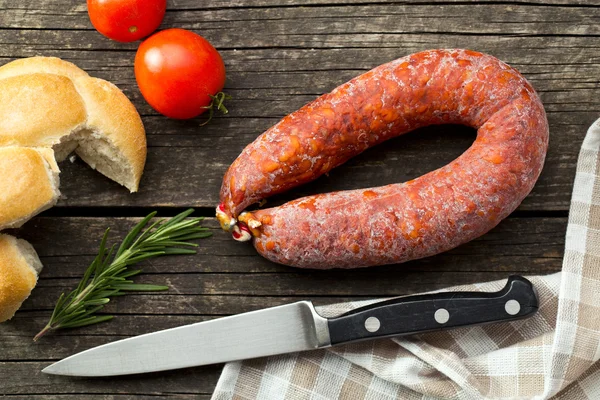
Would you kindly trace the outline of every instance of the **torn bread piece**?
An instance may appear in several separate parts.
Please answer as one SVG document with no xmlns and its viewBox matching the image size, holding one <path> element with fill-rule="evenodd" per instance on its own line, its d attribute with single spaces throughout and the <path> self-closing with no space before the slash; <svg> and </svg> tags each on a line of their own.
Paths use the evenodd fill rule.
<svg viewBox="0 0 600 400">
<path fill-rule="evenodd" d="M 54 57 L 32 57 L 11 62 L 0 67 L 0 171 L 0 229 L 19 227 L 35 215 L 55 205 L 59 197 L 59 169 L 56 163 L 65 159 L 71 154 L 76 154 L 91 167 L 135 193 L 138 189 L 146 158 L 146 135 L 140 116 L 128 98 L 113 84 L 91 76 L 73 64 Z M 33 248 L 26 242 L 0 233 L 0 322 L 9 319 L 29 295 L 36 283 L 41 264 Z"/>
<path fill-rule="evenodd" d="M 62 161 L 74 152 L 94 169 L 134 192 L 138 189 L 146 158 L 146 140 L 145 131 L 140 117 L 132 103 L 115 85 L 97 78 L 93 78 L 73 64 L 54 57 L 32 57 L 11 62 L 0 67 L 0 116 L 0 146 L 49 147 L 54 148 L 57 161 Z"/>
<path fill-rule="evenodd" d="M 59 188 L 59 169 L 56 163 L 53 150 L 49 148 L 0 147 L 0 229 L 13 228 L 18 228 L 33 216 L 55 205 L 60 195 Z"/>
<path fill-rule="evenodd" d="M 32 246 L 24 240 L 16 238 L 10 235 L 0 234 L 0 278 L 0 319 L 1 323 L 13 317 L 15 313 L 20 307 L 23 302 L 29 297 L 38 280 L 38 276 L 42 269 L 42 265 L 36 252 Z"/>
</svg>

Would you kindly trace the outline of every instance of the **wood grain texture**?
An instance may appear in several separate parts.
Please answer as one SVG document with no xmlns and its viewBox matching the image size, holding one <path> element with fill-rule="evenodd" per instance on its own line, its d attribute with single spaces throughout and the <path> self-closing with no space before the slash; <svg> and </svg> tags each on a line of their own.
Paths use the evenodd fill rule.
<svg viewBox="0 0 600 400">
<path fill-rule="evenodd" d="M 131 196 L 117 185 L 89 170 L 81 163 L 62 165 L 62 199 L 58 207 L 85 206 L 178 206 L 215 207 L 222 177 L 227 167 L 246 145 L 280 118 L 349 79 L 375 66 L 407 54 L 433 47 L 467 47 L 492 54 L 518 68 L 539 91 L 549 116 L 551 135 L 547 165 L 537 186 L 520 210 L 567 210 L 569 201 L 578 147 L 588 126 L 595 118 L 600 105 L 596 92 L 600 70 L 600 50 L 595 40 L 600 7 L 533 6 L 529 4 L 397 3 L 392 4 L 351 2 L 331 6 L 317 5 L 300 7 L 293 2 L 274 7 L 271 2 L 249 2 L 252 6 L 224 3 L 217 7 L 205 2 L 184 1 L 173 3 L 163 26 L 179 26 L 197 31 L 208 38 L 221 50 L 228 69 L 227 91 L 234 97 L 230 105 L 230 115 L 200 129 L 198 121 L 172 121 L 159 116 L 145 103 L 136 86 L 131 66 L 137 45 L 112 42 L 95 32 L 87 19 L 85 5 L 69 0 L 53 1 L 44 9 L 32 2 L 6 8 L 0 18 L 0 54 L 2 61 L 39 54 L 59 56 L 74 62 L 94 75 L 114 82 L 128 94 L 143 115 L 149 138 L 149 160 L 139 194 Z M 469 136 L 449 127 L 434 127 L 419 133 L 396 139 L 367 153 L 334 171 L 315 185 L 301 188 L 284 196 L 282 200 L 322 191 L 356 188 L 408 180 L 443 165 L 457 156 L 469 146 Z M 181 186 L 182 176 L 191 184 Z"/>
<path fill-rule="evenodd" d="M 86 167 L 81 161 L 62 163 L 61 188 L 63 195 L 58 205 L 14 233 L 33 242 L 45 266 L 39 285 L 13 320 L 0 326 L 0 395 L 7 399 L 209 399 L 219 376 L 221 365 L 114 379 L 74 379 L 46 376 L 39 371 L 53 361 L 90 347 L 139 334 L 306 299 L 320 305 L 359 299 L 403 295 L 464 283 L 506 278 L 511 272 L 527 275 L 552 273 L 561 269 L 566 220 L 579 148 L 587 127 L 598 117 L 600 76 L 600 0 L 427 0 L 405 1 L 357 0 L 170 0 L 162 28 L 179 27 L 193 30 L 209 39 L 222 53 L 228 72 L 226 88 L 231 95 L 230 113 L 200 128 L 201 119 L 177 122 L 160 116 L 146 104 L 136 86 L 132 65 L 138 43 L 124 44 L 110 41 L 94 31 L 88 19 L 85 2 L 72 0 L 0 0 L 0 63 L 35 55 L 57 56 L 72 61 L 95 76 L 114 82 L 130 97 L 142 115 L 148 133 L 149 155 L 140 193 L 133 195 Z M 233 242 L 210 217 L 205 223 L 215 232 L 212 238 L 200 241 L 197 256 L 160 258 L 147 263 L 139 281 L 170 285 L 169 292 L 125 296 L 109 304 L 105 311 L 118 316 L 115 321 L 78 330 L 62 331 L 35 344 L 30 339 L 44 324 L 59 293 L 72 288 L 94 256 L 103 230 L 110 225 L 114 239 L 123 237 L 135 220 L 156 207 L 169 216 L 184 207 L 195 206 L 199 214 L 211 216 L 225 169 L 248 143 L 286 114 L 353 77 L 390 60 L 428 48 L 468 48 L 492 54 L 520 70 L 533 83 L 544 103 L 550 124 L 550 149 L 541 179 L 517 212 L 487 235 L 447 253 L 401 265 L 349 271 L 296 270 L 270 263 L 258 256 L 250 246 Z M 440 167 L 459 156 L 473 142 L 476 132 L 464 126 L 444 126 L 423 128 L 368 151 L 315 182 L 269 200 L 269 206 L 308 194 L 406 181 Z"/>
<path fill-rule="evenodd" d="M 109 304 L 104 311 L 117 315 L 117 320 L 83 329 L 62 331 L 35 344 L 30 340 L 50 316 L 52 306 L 60 293 L 72 289 L 93 257 L 98 245 L 97 240 L 108 225 L 112 228 L 111 239 L 121 239 L 139 218 L 49 218 L 39 217 L 14 233 L 28 240 L 38 249 L 45 268 L 36 289 L 13 320 L 0 326 L 0 376 L 6 373 L 23 380 L 32 376 L 37 380 L 36 393 L 119 393 L 123 391 L 146 395 L 157 392 L 210 393 L 216 380 L 220 366 L 205 367 L 140 377 L 125 377 L 112 381 L 50 377 L 39 373 L 39 369 L 54 361 L 95 346 L 135 335 L 310 298 L 317 305 L 376 297 L 389 297 L 442 288 L 449 285 L 501 279 L 511 273 L 544 274 L 560 270 L 566 218 L 512 218 L 505 221 L 486 236 L 442 255 L 401 265 L 346 271 L 322 271 L 300 270 L 272 264 L 257 256 L 249 245 L 235 242 L 219 229 L 215 220 L 207 219 L 204 224 L 213 230 L 214 237 L 199 241 L 198 255 L 160 258 L 144 264 L 144 275 L 140 276 L 139 282 L 167 284 L 171 289 L 165 293 L 139 294 L 119 298 Z M 0 380 L 0 392 L 8 394 L 31 394 L 25 386 Z"/>
</svg>

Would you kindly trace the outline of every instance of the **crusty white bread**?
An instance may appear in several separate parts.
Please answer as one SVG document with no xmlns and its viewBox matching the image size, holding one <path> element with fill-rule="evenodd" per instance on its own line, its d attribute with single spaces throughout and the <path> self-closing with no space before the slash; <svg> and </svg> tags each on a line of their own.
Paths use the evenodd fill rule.
<svg viewBox="0 0 600 400">
<path fill-rule="evenodd" d="M 48 148 L 0 147 L 0 229 L 20 227 L 31 216 L 51 207 L 57 202 L 59 195 L 59 170 L 53 154 L 53 150 Z"/>
<path fill-rule="evenodd" d="M 28 298 L 37 281 L 42 265 L 33 247 L 26 241 L 4 234 L 0 234 L 0 322 L 3 322 L 13 317 L 14 313 L 19 309 L 24 300 Z"/>
<path fill-rule="evenodd" d="M 19 227 L 33 216 L 55 204 L 59 197 L 59 170 L 57 163 L 73 152 L 93 168 L 134 192 L 138 190 L 146 158 L 146 137 L 141 119 L 134 106 L 116 86 L 106 81 L 91 77 L 72 63 L 50 57 L 34 57 L 14 61 L 0 67 L 0 229 Z M 35 285 L 41 264 L 31 245 L 14 237 L 0 234 L 0 322 L 11 317 Z"/>
<path fill-rule="evenodd" d="M 122 184 L 133 192 L 137 191 L 142 174 L 146 158 L 146 137 L 141 119 L 134 106 L 116 86 L 109 82 L 96 78 L 78 78 L 75 82 L 76 88 L 86 104 L 87 114 L 86 128 L 76 135 L 78 146 L 75 151 L 88 164 L 109 178 Z"/>
<path fill-rule="evenodd" d="M 0 79 L 0 146 L 6 146 L 51 147 L 60 142 L 62 138 L 83 127 L 87 118 L 85 106 L 73 83 L 69 78 L 57 75 L 35 73 L 31 74 Z"/>
<path fill-rule="evenodd" d="M 0 67 L 0 79 L 4 79 L 10 77 L 24 75 L 28 75 L 34 73 L 45 73 L 62 76 L 72 79 L 89 76 L 87 73 L 72 63 L 68 62 L 56 57 L 33 57 L 29 58 L 24 58 L 15 60 Z"/>
<path fill-rule="evenodd" d="M 88 164 L 103 174 L 126 187 L 132 192 L 137 191 L 146 159 L 146 137 L 141 119 L 134 106 L 116 86 L 104 80 L 93 78 L 73 64 L 54 57 L 33 57 L 10 62 L 0 68 L 0 146 L 52 147 L 55 151 L 57 160 L 62 162 L 73 150 Z"/>
<path fill-rule="evenodd" d="M 32 57 L 11 62 L 0 67 L 0 147 L 8 147 L 14 151 L 19 147 L 53 148 L 55 160 L 61 161 L 74 151 L 82 160 L 106 176 L 126 187 L 132 192 L 137 191 L 146 159 L 146 137 L 141 119 L 134 106 L 118 88 L 109 82 L 90 76 L 73 64 L 54 57 Z M 19 207 L 4 213 L 13 215 L 14 221 L 3 221 L 0 217 L 0 226 L 15 226 L 32 217 L 35 213 L 52 206 L 56 202 L 55 197 L 43 207 Z M 11 190 L 10 182 L 0 176 L 5 182 L 0 183 L 5 190 Z M 18 214 L 19 210 L 31 209 L 32 213 Z"/>
</svg>

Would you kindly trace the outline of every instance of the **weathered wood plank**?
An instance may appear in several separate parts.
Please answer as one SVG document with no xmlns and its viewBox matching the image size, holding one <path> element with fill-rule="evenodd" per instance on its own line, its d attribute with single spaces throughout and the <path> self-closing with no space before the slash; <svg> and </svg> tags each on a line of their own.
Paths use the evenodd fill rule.
<svg viewBox="0 0 600 400">
<path fill-rule="evenodd" d="M 381 0 L 333 0 L 329 1 L 317 0 L 253 0 L 250 2 L 246 0 L 173 0 L 169 0 L 170 8 L 178 9 L 195 8 L 214 8 L 237 7 L 246 8 L 250 7 L 299 6 L 305 7 L 309 5 L 316 6 L 342 5 L 346 6 L 360 4 L 381 3 Z M 524 4 L 537 7 L 550 5 L 561 7 L 567 7 L 580 5 L 589 6 L 600 5 L 597 0 L 511 0 L 502 2 L 508 6 L 512 4 Z M 390 4 L 412 4 L 425 3 L 430 4 L 465 3 L 465 0 L 412 0 L 408 2 L 391 1 Z M 471 0 L 469 4 L 475 4 L 498 3 L 498 0 Z"/>
<path fill-rule="evenodd" d="M 311 298 L 317 305 L 368 297 L 383 297 L 437 289 L 448 285 L 505 278 L 509 273 L 542 274 L 559 270 L 566 220 L 562 218 L 513 218 L 502 223 L 494 230 L 480 239 L 443 255 L 402 265 L 347 271 L 320 271 L 300 270 L 274 265 L 255 255 L 250 247 L 233 241 L 218 229 L 214 220 L 207 218 L 206 225 L 214 229 L 215 236 L 200 241 L 199 255 L 158 259 L 146 264 L 146 272 L 139 281 L 169 284 L 170 292 L 127 296 L 110 303 L 105 311 L 117 314 L 117 321 L 74 331 L 65 331 L 34 346 L 29 340 L 44 324 L 58 295 L 74 286 L 96 249 L 98 238 L 108 224 L 113 228 L 113 237 L 122 237 L 139 218 L 48 218 L 38 217 L 18 233 L 37 247 L 45 266 L 38 286 L 14 320 L 0 326 L 0 360 L 52 360 L 112 340 L 213 318 L 292 302 L 305 298 Z"/>
<path fill-rule="evenodd" d="M 75 165 L 63 164 L 62 190 L 65 197 L 58 206 L 180 206 L 213 207 L 218 201 L 218 192 L 222 175 L 229 164 L 247 143 L 283 116 L 346 80 L 373 66 L 404 54 L 430 47 L 437 39 L 443 47 L 462 46 L 475 42 L 481 44 L 481 50 L 491 52 L 519 68 L 533 83 L 539 91 L 546 106 L 551 126 L 551 145 L 543 176 L 531 195 L 522 205 L 521 210 L 566 210 L 569 203 L 578 148 L 587 127 L 595 118 L 600 105 L 595 92 L 598 86 L 597 76 L 600 72 L 600 51 L 583 38 L 481 38 L 457 36 L 458 40 L 448 40 L 445 36 L 435 35 L 426 43 L 416 34 L 409 43 L 393 42 L 398 48 L 385 48 L 374 51 L 370 48 L 308 50 L 304 49 L 246 50 L 224 52 L 230 71 L 227 87 L 234 96 L 230 116 L 216 120 L 209 127 L 199 128 L 197 121 L 185 122 L 171 121 L 157 115 L 145 104 L 136 87 L 131 66 L 132 52 L 109 52 L 81 51 L 90 46 L 94 32 L 0 31 L 0 37 L 7 35 L 2 41 L 20 41 L 19 45 L 14 45 L 22 55 L 33 45 L 33 53 L 44 53 L 44 42 L 55 48 L 77 45 L 74 49 L 48 52 L 73 60 L 96 75 L 112 80 L 121 86 L 144 115 L 150 146 L 149 159 L 140 194 L 132 196 L 113 183 L 86 168 L 80 162 Z M 303 187 L 280 200 L 317 192 L 363 187 L 408 180 L 443 165 L 457 156 L 468 146 L 473 137 L 467 129 L 435 128 L 394 140 L 384 147 L 373 149 L 323 178 L 316 184 Z M 11 49 L 9 45 L 0 49 L 0 56 L 10 57 Z M 186 177 L 187 184 L 182 184 L 178 177 Z M 314 65 L 324 70 L 310 72 Z"/>
<path fill-rule="evenodd" d="M 41 329 L 50 316 L 49 311 L 28 311 L 19 313 L 12 319 L 1 326 L 0 335 L 4 344 L 4 337 L 21 338 L 22 346 L 27 346 L 27 353 L 22 354 L 23 360 L 26 356 L 31 360 L 40 359 L 41 353 L 36 358 L 35 354 L 37 347 L 47 349 L 43 351 L 56 351 L 50 348 L 56 340 L 64 341 L 74 337 L 103 337 L 107 336 L 120 338 L 148 333 L 159 330 L 167 329 L 208 320 L 230 314 L 214 315 L 191 314 L 187 315 L 144 315 L 118 314 L 116 319 L 110 322 L 94 325 L 80 329 L 62 330 L 56 332 L 39 341 L 34 346 L 32 339 Z M 271 299 L 272 305 L 258 308 L 256 304 L 250 306 L 242 305 L 236 307 L 240 310 L 246 310 L 237 312 L 231 307 L 231 312 L 238 313 L 283 304 L 288 304 L 297 300 L 292 298 L 282 299 L 282 303 L 277 303 Z M 19 353 L 0 343 L 3 349 L 2 361 L 19 359 Z M 315 304 L 323 304 L 326 300 L 316 299 Z M 48 355 L 44 355 L 44 358 L 53 358 Z M 243 298 L 238 302 L 242 303 Z M 268 303 L 268 298 L 264 303 Z"/>
<path fill-rule="evenodd" d="M 253 8 L 298 7 L 312 7 L 316 8 L 324 6 L 329 7 L 333 5 L 346 6 L 381 4 L 382 0 L 254 0 L 168 0 L 167 7 L 171 11 L 217 9 L 238 8 L 246 9 Z M 545 7 L 549 6 L 556 7 L 594 7 L 600 5 L 600 1 L 596 0 L 509 0 L 501 2 L 506 6 L 521 5 L 532 7 Z M 54 0 L 44 4 L 44 11 L 66 11 L 71 12 L 77 10 L 85 11 L 85 5 L 78 3 L 74 4 L 69 0 Z M 40 2 L 35 0 L 22 0 L 17 3 L 7 0 L 0 0 L 0 8 L 9 9 L 19 9 L 36 10 L 40 9 Z M 465 0 L 411 0 L 410 3 L 415 4 L 424 3 L 429 5 L 455 3 L 465 3 Z M 498 0 L 471 0 L 468 4 L 479 5 L 490 3 L 498 3 Z M 409 2 L 388 1 L 389 4 L 406 4 Z"/>
<path fill-rule="evenodd" d="M 187 322 L 190 316 L 213 316 L 233 314 L 292 302 L 304 298 L 310 298 L 317 304 L 327 304 L 359 298 L 400 295 L 441 288 L 448 285 L 505 278 L 509 273 L 538 274 L 552 273 L 560 268 L 566 218 L 514 218 L 502 222 L 496 229 L 479 239 L 442 255 L 397 266 L 390 266 L 348 271 L 323 271 L 301 270 L 275 265 L 257 256 L 251 247 L 231 240 L 228 235 L 217 228 L 214 220 L 208 219 L 205 224 L 214 229 L 215 236 L 199 241 L 199 255 L 158 259 L 146 264 L 146 274 L 139 281 L 169 284 L 171 290 L 165 293 L 133 295 L 118 299 L 106 308 L 107 312 L 119 314 L 135 322 L 105 324 L 86 332 L 90 334 L 129 335 L 155 329 L 162 329 Z M 96 250 L 97 239 L 109 224 L 113 229 L 113 237 L 122 237 L 139 218 L 37 218 L 19 232 L 21 236 L 31 241 L 41 254 L 45 267 L 38 286 L 14 321 L 0 326 L 0 336 L 30 336 L 42 327 L 59 293 L 73 288 Z M 35 310 L 47 310 L 41 314 Z"/>
<path fill-rule="evenodd" d="M 541 273 L 559 269 L 566 226 L 566 218 L 510 218 L 500 223 L 495 229 L 478 239 L 438 256 L 411 262 L 398 266 L 386 266 L 362 271 L 371 271 L 375 275 L 394 273 L 395 269 L 402 272 L 477 271 L 508 271 L 519 265 L 532 263 L 526 267 Z M 18 235 L 28 240 L 38 249 L 45 267 L 42 278 L 70 278 L 79 277 L 95 255 L 100 238 L 107 227 L 111 227 L 111 240 L 115 242 L 124 237 L 127 232 L 138 220 L 134 218 L 57 218 L 37 217 L 19 231 Z M 211 229 L 214 236 L 198 241 L 198 255 L 181 257 L 167 257 L 155 259 L 146 264 L 146 274 L 165 274 L 169 273 L 190 274 L 251 274 L 258 273 L 281 274 L 297 274 L 305 271 L 271 263 L 257 254 L 250 244 L 233 241 L 228 233 L 221 230 L 214 219 L 208 217 L 203 224 Z M 348 272 L 337 271 L 344 276 Z"/>
<path fill-rule="evenodd" d="M 284 296 L 290 294 L 307 298 L 314 296 L 349 296 L 359 294 L 370 297 L 389 297 L 440 289 L 447 286 L 504 279 L 510 274 L 504 271 L 444 271 L 426 272 L 422 271 L 404 272 L 399 268 L 389 271 L 384 275 L 372 268 L 366 270 L 305 272 L 282 274 L 204 274 L 197 276 L 187 274 L 147 275 L 139 277 L 138 282 L 152 284 L 164 284 L 170 287 L 170 293 L 161 296 L 169 302 L 175 297 L 183 295 L 187 297 L 220 295 L 239 296 Z M 60 294 L 75 287 L 80 279 L 40 279 L 37 286 L 39 294 L 45 297 L 47 305 L 47 299 L 57 299 Z M 156 312 L 145 305 L 147 296 L 155 296 L 146 294 L 132 295 L 127 300 L 114 302 L 106 308 L 106 312 L 132 312 L 129 310 Z M 174 313 L 202 312 L 194 307 L 180 307 Z M 531 273 L 528 264 L 510 271 L 525 274 Z M 133 296 L 138 298 L 137 303 L 143 308 L 129 307 L 128 303 L 134 301 Z"/>
<path fill-rule="evenodd" d="M 387 33 L 355 35 L 329 35 L 318 38 L 309 36 L 302 38 L 293 35 L 281 37 L 283 46 L 241 46 L 245 43 L 231 43 L 217 35 L 211 36 L 198 29 L 198 32 L 213 42 L 221 52 L 229 72 L 247 72 L 264 71 L 273 72 L 290 71 L 353 70 L 367 69 L 398 57 L 428 48 L 441 47 L 447 48 L 464 47 L 487 52 L 517 67 L 527 75 L 527 67 L 540 68 L 549 65 L 565 65 L 567 74 L 577 68 L 598 63 L 598 44 L 584 37 L 534 37 L 418 34 L 396 35 Z M 0 57 L 8 59 L 44 54 L 58 56 L 73 61 L 88 71 L 102 71 L 106 74 L 114 73 L 116 67 L 123 67 L 128 76 L 133 77 L 132 63 L 137 46 L 133 44 L 121 44 L 106 40 L 98 43 L 98 33 L 91 31 L 0 30 Z M 301 88 L 311 82 L 291 81 Z M 559 74 L 563 73 L 563 69 L 549 69 L 548 71 Z M 110 74 L 100 77 L 111 78 Z"/>
<path fill-rule="evenodd" d="M 148 394 L 168 392 L 187 393 L 211 393 L 219 371 L 219 365 L 138 377 L 125 377 L 115 380 L 75 380 L 40 375 L 38 371 L 50 362 L 91 347 L 129 336 L 205 320 L 219 316 L 287 303 L 312 296 L 316 304 L 327 304 L 367 296 L 380 296 L 406 294 L 410 292 L 435 289 L 446 285 L 501 278 L 523 266 L 523 272 L 529 274 L 546 273 L 559 269 L 566 219 L 546 218 L 515 218 L 507 221 L 479 241 L 455 250 L 453 257 L 466 263 L 466 271 L 444 272 L 445 260 L 433 258 L 421 265 L 405 271 L 394 266 L 354 271 L 305 271 L 267 265 L 266 273 L 259 273 L 261 268 L 251 265 L 248 273 L 241 273 L 238 265 L 217 270 L 239 273 L 213 273 L 202 267 L 203 260 L 212 254 L 214 261 L 230 259 L 219 254 L 236 254 L 232 259 L 243 263 L 260 261 L 248 247 L 233 242 L 217 229 L 213 238 L 201 240 L 200 256 L 174 257 L 153 261 L 142 281 L 167 282 L 175 289 L 163 294 L 133 295 L 118 299 L 105 310 L 117 314 L 118 319 L 112 322 L 74 331 L 64 331 L 33 345 L 31 338 L 43 325 L 50 313 L 50 306 L 61 291 L 73 287 L 77 279 L 60 277 L 79 275 L 83 269 L 79 261 L 88 261 L 96 247 L 95 238 L 106 225 L 114 226 L 114 236 L 122 236 L 137 219 L 119 218 L 108 220 L 101 218 L 35 218 L 31 224 L 19 232 L 38 247 L 46 266 L 38 287 L 14 320 L 0 326 L 0 376 L 9 372 L 16 379 L 38 379 L 35 393 L 118 393 L 122 392 Z M 30 389 L 7 382 L 0 382 L 0 392 L 7 394 L 33 394 Z M 494 260 L 504 254 L 511 260 L 505 265 Z M 172 270 L 193 272 L 196 265 L 202 273 L 164 273 Z M 214 220 L 207 220 L 207 224 L 216 229 Z"/>
<path fill-rule="evenodd" d="M 125 394 L 160 395 L 172 393 L 177 394 L 196 394 L 209 395 L 213 390 L 221 370 L 222 366 L 215 366 L 199 367 L 173 371 L 133 376 L 102 378 L 74 378 L 46 375 L 40 371 L 51 363 L 44 361 L 29 361 L 5 362 L 0 361 L 0 377 L 10 377 L 10 379 L 0 379 L 0 392 L 5 395 L 19 394 L 32 396 L 38 394 L 73 394 L 78 395 L 97 394 L 112 395 Z"/>
<path fill-rule="evenodd" d="M 114 183 L 92 171 L 80 162 L 62 164 L 61 189 L 64 196 L 59 203 L 59 207 L 80 206 L 175 206 L 182 207 L 189 206 L 214 208 L 219 202 L 218 196 L 223 173 L 249 140 L 240 143 L 241 136 L 215 139 L 212 143 L 222 143 L 221 152 L 201 143 L 211 142 L 211 136 L 200 140 L 190 135 L 183 142 L 197 141 L 196 147 L 153 147 L 149 149 L 148 161 L 139 194 L 131 195 Z M 426 128 L 392 140 L 385 145 L 371 149 L 311 183 L 270 199 L 266 206 L 271 206 L 296 197 L 318 193 L 376 186 L 410 180 L 446 164 L 460 155 L 472 142 L 474 135 L 470 129 L 452 126 Z M 545 168 L 535 188 L 521 206 L 520 210 L 567 210 L 569 205 L 579 146 L 587 129 L 597 116 L 591 112 L 577 113 L 583 122 L 580 126 L 555 124 Z M 229 123 L 216 121 L 211 129 L 221 129 Z M 164 143 L 171 141 L 171 137 L 161 137 Z"/>
<path fill-rule="evenodd" d="M 387 266 L 356 270 L 359 275 L 377 269 L 376 275 L 382 272 L 391 273 L 395 270 L 436 272 L 441 271 L 502 271 L 521 264 L 526 260 L 536 260 L 536 265 L 548 271 L 560 268 L 555 259 L 561 259 L 567 218 L 512 218 L 501 222 L 495 229 L 478 239 L 440 255 L 395 266 Z M 67 278 L 81 276 L 85 267 L 96 253 L 99 240 L 107 227 L 111 228 L 111 240 L 117 242 L 139 219 L 135 218 L 64 218 L 37 217 L 15 233 L 30 241 L 38 251 L 47 268 L 41 278 Z M 259 257 L 249 243 L 240 243 L 231 239 L 230 234 L 221 230 L 214 219 L 208 217 L 202 224 L 210 228 L 214 236 L 198 241 L 198 254 L 193 256 L 155 258 L 147 267 L 148 274 L 189 273 L 221 274 L 232 273 L 281 273 L 294 274 L 309 271 L 277 265 Z M 488 259 L 488 266 L 480 266 L 478 259 Z M 513 260 L 505 264 L 501 261 L 504 256 Z M 348 275 L 351 271 L 334 271 L 342 275 Z"/>
<path fill-rule="evenodd" d="M 595 21 L 600 14 L 600 7 L 547 7 L 513 4 L 433 4 L 423 3 L 369 4 L 359 3 L 353 6 L 347 3 L 339 6 L 256 8 L 252 7 L 238 8 L 180 8 L 176 6 L 168 12 L 163 23 L 163 27 L 178 26 L 190 29 L 201 29 L 205 31 L 218 31 L 220 36 L 238 40 L 249 34 L 256 36 L 261 33 L 265 36 L 286 35 L 299 33 L 327 35 L 336 33 L 353 34 L 380 32 L 404 33 L 409 32 L 511 34 L 537 35 L 542 34 L 565 35 L 591 35 L 600 33 L 600 29 Z M 87 16 L 85 4 L 62 1 L 63 9 L 57 3 L 53 9 L 27 8 L 6 8 L 0 19 L 0 27 L 46 29 L 93 29 Z"/>
<path fill-rule="evenodd" d="M 333 5 L 346 6 L 381 4 L 382 0 L 253 0 L 168 0 L 167 5 L 168 10 L 174 11 L 191 10 L 240 8 L 244 9 L 255 8 L 298 7 L 312 7 L 316 8 L 324 6 L 329 7 Z M 516 5 L 523 5 L 533 7 L 544 7 L 548 6 L 557 7 L 592 7 L 600 5 L 600 1 L 596 0 L 506 0 L 502 2 L 505 6 Z M 85 10 L 85 5 L 78 3 L 74 4 L 69 0 L 54 0 L 44 4 L 44 10 L 54 10 L 58 11 L 71 10 Z M 17 3 L 7 0 L 0 0 L 0 8 L 36 10 L 40 8 L 40 2 L 35 0 L 22 0 Z M 455 3 L 465 3 L 465 0 L 411 0 L 410 3 L 415 4 L 424 3 L 429 5 Z M 468 4 L 479 5 L 490 3 L 498 3 L 498 0 L 470 0 Z M 407 1 L 388 1 L 387 4 L 407 4 Z"/>
<path fill-rule="evenodd" d="M 140 315 L 225 315 L 236 314 L 293 302 L 310 298 L 320 305 L 350 301 L 359 298 L 363 299 L 377 297 L 371 294 L 348 296 L 341 296 L 327 293 L 326 290 L 320 290 L 326 293 L 322 296 L 297 294 L 292 290 L 282 295 L 262 296 L 242 294 L 234 294 L 212 295 L 185 293 L 133 295 L 133 294 L 113 302 L 105 311 L 112 314 L 119 315 L 133 314 Z M 45 287 L 38 287 L 35 293 L 22 307 L 23 312 L 44 310 L 49 312 L 63 290 L 71 290 L 74 286 L 61 282 L 65 286 Z M 201 282 L 200 276 L 186 276 L 192 282 Z M 40 331 L 46 318 L 42 318 L 37 320 Z M 244 275 L 236 275 L 234 279 L 244 282 Z M 162 279 L 163 284 L 168 284 L 167 279 Z M 322 285 L 322 281 L 313 283 L 316 285 Z M 505 272 L 504 277 L 509 274 Z"/>
<path fill-rule="evenodd" d="M 37 342 L 32 342 L 32 337 L 1 335 L 2 342 L 0 348 L 3 352 L 2 361 L 8 362 L 33 361 L 52 361 L 61 359 L 82 351 L 111 342 L 129 337 L 129 335 L 88 335 L 84 332 L 79 332 L 76 337 L 72 331 L 71 335 L 61 335 L 51 336 L 41 339 Z M 200 322 L 204 320 L 208 320 L 211 318 L 196 318 L 196 322 Z M 146 333 L 154 331 L 159 329 L 149 329 Z M 135 335 L 143 333 L 135 333 Z"/>
</svg>

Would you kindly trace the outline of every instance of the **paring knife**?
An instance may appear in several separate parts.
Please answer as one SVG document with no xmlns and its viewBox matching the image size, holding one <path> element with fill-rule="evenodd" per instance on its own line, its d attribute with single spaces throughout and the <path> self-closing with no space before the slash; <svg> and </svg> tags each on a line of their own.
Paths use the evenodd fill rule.
<svg viewBox="0 0 600 400">
<path fill-rule="evenodd" d="M 531 282 L 521 276 L 510 276 L 505 287 L 497 292 L 447 292 L 403 297 L 377 303 L 356 309 L 334 318 L 325 318 L 317 314 L 311 302 L 304 301 L 217 319 L 143 335 L 103 345 L 69 357 L 46 368 L 43 372 L 51 374 L 77 376 L 110 376 L 143 373 L 212 364 L 316 349 L 363 340 L 413 334 L 472 325 L 513 320 L 530 316 L 538 310 L 538 300 Z"/>
</svg>

